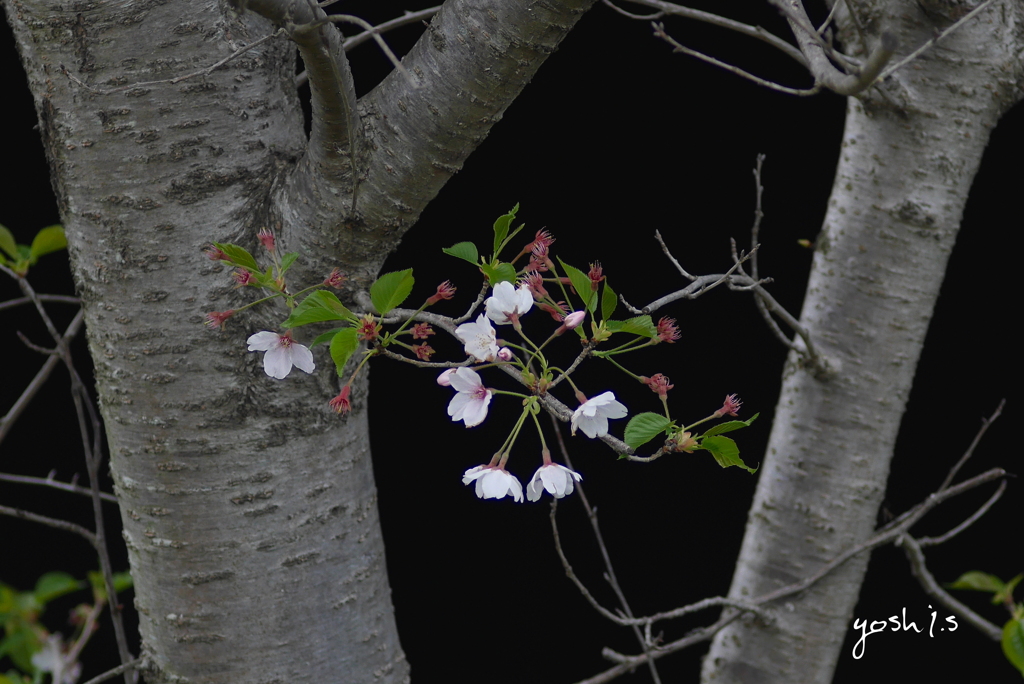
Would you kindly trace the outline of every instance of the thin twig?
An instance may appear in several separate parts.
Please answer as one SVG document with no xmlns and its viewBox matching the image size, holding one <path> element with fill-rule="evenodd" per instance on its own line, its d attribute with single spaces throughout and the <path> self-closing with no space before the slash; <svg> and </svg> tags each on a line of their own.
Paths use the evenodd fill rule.
<svg viewBox="0 0 1024 684">
<path fill-rule="evenodd" d="M 968 448 L 958 461 L 949 472 L 939 489 L 941 491 L 947 488 L 953 480 L 961 468 L 973 454 L 976 447 L 993 422 L 1000 417 L 1003 408 L 1005 404 L 1005 397 L 1000 402 L 995 410 L 988 419 L 983 419 L 982 424 Z"/>
<path fill-rule="evenodd" d="M 628 2 L 656 9 L 665 14 L 703 22 L 724 28 L 762 41 L 779 50 L 803 66 L 808 65 L 801 51 L 783 39 L 759 26 L 749 25 L 726 17 L 660 0 L 625 0 Z M 624 11 L 613 7 L 621 13 L 634 18 L 641 19 L 640 15 L 630 15 Z M 605 0 L 605 4 L 611 4 Z"/>
<path fill-rule="evenodd" d="M 979 615 L 953 597 L 949 593 L 942 589 L 927 569 L 924 555 L 919 545 L 910 535 L 902 534 L 897 541 L 897 545 L 902 546 L 910 564 L 912 572 L 926 592 L 947 608 L 961 617 L 989 638 L 997 642 L 1001 640 L 1002 630 Z"/>
<path fill-rule="evenodd" d="M 795 89 L 772 82 L 754 75 L 738 67 L 729 64 L 708 55 L 684 46 L 676 41 L 666 33 L 662 23 L 653 23 L 654 35 L 673 46 L 675 52 L 680 52 L 696 58 L 747 79 L 763 87 L 787 94 L 803 97 L 815 95 L 822 89 L 816 83 L 812 88 L 804 89 Z"/>
<path fill-rule="evenodd" d="M 83 487 L 73 483 L 66 483 L 54 480 L 52 471 L 47 478 L 42 478 L 4 473 L 0 473 L 0 481 L 6 481 L 24 484 L 45 486 L 60 490 L 87 496 L 92 496 L 91 489 Z M 103 501 L 116 504 L 119 500 L 113 495 L 105 492 L 101 492 L 100 496 Z"/>
<path fill-rule="evenodd" d="M 583 505 L 599 548 L 605 567 L 605 577 L 612 588 L 618 599 L 623 613 L 628 619 L 634 616 L 612 566 L 610 556 L 598 523 L 596 508 L 591 507 L 581 483 L 576 483 L 580 500 Z M 574 469 L 560 425 L 554 416 L 550 416 L 553 429 L 555 433 L 562 458 L 570 469 Z M 631 628 L 643 652 L 648 655 L 654 645 L 650 638 L 646 638 L 639 625 L 632 625 Z M 657 684 L 661 684 L 660 676 L 653 659 L 649 659 L 648 664 L 652 679 Z M 557 507 L 557 499 L 553 499 L 551 506 L 551 519 L 554 526 Z M 559 551 L 559 557 L 565 558 L 564 552 Z M 556 546 L 560 545 L 556 537 Z"/>
<path fill-rule="evenodd" d="M 45 302 L 62 303 L 76 305 L 81 305 L 81 300 L 77 297 L 64 295 L 38 294 L 37 296 L 40 301 Z M 9 300 L 0 303 L 0 311 L 31 303 L 31 300 L 27 297 L 21 297 Z"/>
<path fill-rule="evenodd" d="M 1005 479 L 990 498 L 973 514 L 946 533 L 938 537 L 925 537 L 917 539 L 917 543 L 922 547 L 933 546 L 941 544 L 951 539 L 981 518 L 1001 497 L 1007 486 Z"/>
<path fill-rule="evenodd" d="M 0 514 L 12 517 L 26 520 L 76 534 L 83 537 L 92 545 L 98 548 L 96 535 L 88 529 L 74 523 L 37 514 L 20 509 L 0 505 Z"/>
<path fill-rule="evenodd" d="M 23 412 L 45 383 L 56 366 L 60 361 L 60 357 L 50 354 L 36 375 L 22 393 L 8 412 L 0 420 L 0 443 L 2 443 L 7 434 Z M 66 345 L 78 333 L 84 320 L 83 311 L 79 310 L 66 330 L 62 338 Z M 23 299 L 31 301 L 27 297 Z"/>
<path fill-rule="evenodd" d="M 100 684 L 120 674 L 127 672 L 132 669 L 136 668 L 142 664 L 143 658 L 137 658 L 124 663 L 87 681 L 83 684 Z"/>
</svg>

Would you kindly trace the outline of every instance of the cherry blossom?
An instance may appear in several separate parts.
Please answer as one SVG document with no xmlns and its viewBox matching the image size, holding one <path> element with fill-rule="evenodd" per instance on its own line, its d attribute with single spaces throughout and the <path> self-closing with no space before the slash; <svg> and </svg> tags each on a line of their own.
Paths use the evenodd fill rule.
<svg viewBox="0 0 1024 684">
<path fill-rule="evenodd" d="M 517 290 L 511 282 L 503 281 L 494 286 L 493 293 L 485 302 L 487 316 L 498 325 L 509 324 L 516 324 L 519 317 L 526 313 L 532 308 L 534 301 L 533 296 L 527 286 L 521 286 Z"/>
<path fill-rule="evenodd" d="M 454 368 L 449 368 L 441 373 L 436 380 L 438 385 L 447 387 L 451 385 L 450 376 L 458 369 Z"/>
<path fill-rule="evenodd" d="M 483 385 L 479 375 L 471 369 L 466 367 L 461 367 L 454 370 L 447 378 L 451 386 L 458 391 L 449 404 L 448 413 L 454 421 L 464 420 L 466 428 L 478 425 L 485 419 L 493 393 Z"/>
<path fill-rule="evenodd" d="M 493 361 L 499 350 L 496 340 L 496 332 L 485 314 L 480 314 L 475 322 L 462 324 L 456 328 L 455 334 L 458 339 L 463 342 L 466 354 L 482 361 Z"/>
<path fill-rule="evenodd" d="M 307 373 L 311 373 L 315 370 L 315 366 L 312 353 L 308 348 L 295 342 L 291 336 L 290 331 L 283 334 L 266 331 L 261 331 L 249 337 L 247 341 L 249 351 L 261 351 L 266 352 L 264 358 L 264 369 L 268 375 L 277 379 L 282 379 L 287 377 L 293 365 Z"/>
<path fill-rule="evenodd" d="M 516 502 L 523 502 L 522 486 L 517 478 L 498 466 L 482 465 L 467 470 L 463 477 L 463 484 L 467 485 L 475 481 L 475 494 L 482 499 L 500 499 L 507 495 L 512 497 Z"/>
<path fill-rule="evenodd" d="M 527 498 L 531 501 L 537 501 L 545 490 L 557 499 L 571 494 L 574 488 L 574 479 L 577 483 L 583 478 L 580 474 L 570 469 L 555 463 L 549 463 L 540 467 L 533 476 L 527 487 Z"/>
<path fill-rule="evenodd" d="M 586 401 L 575 410 L 571 422 L 572 435 L 575 435 L 577 429 L 581 429 L 589 438 L 602 437 L 608 434 L 608 419 L 621 418 L 627 416 L 627 408 L 616 400 L 613 392 L 608 391 Z"/>
</svg>

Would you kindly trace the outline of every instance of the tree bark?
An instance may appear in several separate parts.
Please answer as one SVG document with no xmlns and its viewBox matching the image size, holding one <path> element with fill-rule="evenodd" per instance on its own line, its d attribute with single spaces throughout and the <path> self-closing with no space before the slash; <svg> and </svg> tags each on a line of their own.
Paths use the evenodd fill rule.
<svg viewBox="0 0 1024 684">
<path fill-rule="evenodd" d="M 355 387 L 352 412 L 342 420 L 326 403 L 339 390 L 326 356 L 319 356 L 320 373 L 273 381 L 242 345 L 247 334 L 273 325 L 284 313 L 263 311 L 231 318 L 225 335 L 203 327 L 205 312 L 237 308 L 248 300 L 201 250 L 211 240 L 235 242 L 254 249 L 259 228 L 276 228 L 282 250 L 303 252 L 302 274 L 317 281 L 338 265 L 350 274 L 348 296 L 366 287 L 400 237 L 486 134 L 593 0 L 576 0 L 538 5 L 521 0 L 451 0 L 404 63 L 418 83 L 394 73 L 355 108 L 338 30 L 329 25 L 306 31 L 294 21 L 323 15 L 312 3 L 251 3 L 271 20 L 211 2 L 56 5 L 35 0 L 6 0 L 5 5 L 29 78 L 84 310 L 140 616 L 146 679 L 150 682 L 242 682 L 407 681 L 410 673 L 395 631 L 369 451 L 364 381 Z M 174 82 L 275 31 L 273 21 L 293 37 L 313 70 L 314 126 L 307 146 L 294 81 L 294 45 L 282 37 L 263 43 L 208 74 Z M 334 71 L 334 82 L 316 75 Z"/>
<path fill-rule="evenodd" d="M 994 4 L 926 54 L 862 96 L 849 99 L 841 156 L 822 230 L 815 243 L 815 254 L 801 319 L 829 363 L 830 373 L 816 377 L 795 352 L 789 356 L 771 435 L 730 592 L 731 598 L 752 599 L 796 582 L 871 535 L 885 489 L 895 441 L 929 323 L 970 188 L 990 132 L 1002 114 L 1021 98 L 1024 85 L 1024 6 L 1009 0 Z M 830 682 L 854 609 L 868 561 L 863 553 L 797 597 L 774 603 L 775 623 L 741 618 L 717 635 L 703 666 L 703 682 Z M 882 3 L 850 3 L 870 42 L 879 40 L 882 30 L 894 31 L 901 44 L 896 60 L 933 36 L 939 25 L 914 2 Z M 849 13 L 840 12 L 847 47 L 859 47 L 862 57 L 872 45 L 858 45 Z"/>
</svg>

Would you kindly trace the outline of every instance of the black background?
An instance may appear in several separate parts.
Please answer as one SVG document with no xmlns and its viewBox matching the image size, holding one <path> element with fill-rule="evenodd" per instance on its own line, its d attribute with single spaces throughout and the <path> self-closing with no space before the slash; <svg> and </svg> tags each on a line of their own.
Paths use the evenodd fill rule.
<svg viewBox="0 0 1024 684">
<path fill-rule="evenodd" d="M 583 19 L 389 259 L 384 270 L 415 267 L 417 300 L 445 278 L 460 286 L 460 296 L 437 307 L 439 313 L 460 314 L 480 283 L 471 266 L 441 254 L 440 247 L 470 239 L 487 250 L 493 220 L 519 201 L 525 237 L 545 226 L 556 236 L 555 254 L 582 268 L 599 259 L 615 289 L 638 307 L 681 285 L 652 237 L 657 228 L 690 272 L 719 272 L 729 267 L 729 237 L 747 246 L 754 204 L 752 170 L 756 154 L 765 153 L 761 268 L 778 300 L 798 314 L 811 256 L 796 240 L 814 238 L 822 221 L 842 133 L 844 100 L 829 94 L 803 99 L 773 93 L 679 54 L 652 37 L 648 22 L 630 21 L 599 5 Z M 601 619 L 566 579 L 554 551 L 546 504 L 481 501 L 459 482 L 463 470 L 488 461 L 519 414 L 513 400 L 497 396 L 485 425 L 468 431 L 445 415 L 451 392 L 434 384 L 434 373 L 380 361 L 373 364 L 373 448 L 388 562 L 402 642 L 417 681 L 571 682 L 603 671 L 602 647 L 636 653 L 632 634 Z M 1020 452 L 1009 439 L 1019 411 L 1011 392 L 1019 375 L 1018 344 L 1011 331 L 1015 302 L 1013 239 L 1020 225 L 1024 112 L 1019 106 L 996 128 L 971 195 L 899 437 L 884 509 L 896 515 L 933 492 L 1002 397 L 1008 398 L 1005 416 L 992 428 L 962 478 L 995 466 L 1019 471 Z M 581 437 L 569 441 L 574 464 L 599 515 L 616 571 L 635 614 L 647 614 L 727 592 L 757 476 L 716 466 L 708 456 L 679 456 L 644 465 L 619 461 L 604 446 Z M 658 313 L 679 319 L 684 338 L 629 362 L 634 373 L 670 375 L 674 412 L 693 420 L 714 410 L 728 392 L 744 399 L 742 418 L 760 411 L 760 421 L 736 436 L 747 463 L 759 464 L 771 425 L 785 351 L 766 330 L 748 295 L 718 290 L 695 302 L 677 303 Z M 873 635 L 861 660 L 850 657 L 856 636 L 851 626 L 834 682 L 894 681 L 894 661 L 924 678 L 984 675 L 985 682 L 1020 681 L 998 649 L 963 623 L 955 633 Z M 41 227 L 58 221 L 31 100 L 6 26 L 2 49 L 7 178 L 0 203 L 0 220 L 24 243 Z M 0 471 L 67 478 L 84 471 L 65 370 L 58 369 L 1 448 Z M 927 554 L 939 582 L 976 568 L 1008 578 L 1024 569 L 1019 546 L 1020 486 L 1013 481 L 1006 497 L 967 533 Z M 80 576 L 96 565 L 88 545 L 69 535 L 3 517 L 0 521 L 0 580 L 27 589 L 42 572 L 60 569 Z M 926 627 L 933 603 L 910 576 L 901 551 L 887 546 L 874 553 L 855 617 L 877 620 L 902 612 Z M 788 85 L 807 88 L 809 80 L 793 62 L 759 43 L 708 26 L 668 21 L 669 32 L 685 43 Z M 28 307 L 0 312 L 0 348 L 5 358 L 0 409 L 5 411 L 42 362 L 15 338 L 18 329 L 40 344 L 48 339 Z M 606 607 L 614 606 L 594 542 L 575 495 L 559 506 L 563 542 L 577 573 Z M 0 503 L 90 524 L 89 502 L 70 495 L 0 482 Z M 635 411 L 659 410 L 652 394 L 595 362 L 577 376 L 588 396 L 613 388 Z M 943 533 L 975 509 L 991 492 L 990 487 L 943 505 L 914 530 L 920 535 Z M 361 93 L 372 87 L 390 67 L 369 42 L 349 54 Z M 64 256 L 54 254 L 32 271 L 31 281 L 42 292 L 73 292 Z M 663 681 L 696 681 L 703 646 L 658 661 Z M 525 429 L 508 467 L 525 483 L 539 463 L 539 441 Z M 340 10 L 377 22 L 429 3 L 349 2 Z M 87 678 L 112 665 L 115 652 L 107 625 L 83 657 Z M 768 3 L 746 3 L 729 16 L 789 35 Z M 668 641 L 715 619 L 710 611 L 663 627 Z M 978 594 L 962 598 L 998 625 L 1007 617 Z M 414 26 L 388 35 L 395 50 L 403 53 L 422 29 Z M 70 597 L 47 613 L 50 629 L 62 628 Z M 52 305 L 59 326 L 71 320 L 71 307 Z M 83 374 L 90 370 L 82 341 L 74 348 Z M 433 346 L 457 359 L 459 346 L 438 340 Z M 0 281 L 0 298 L 16 296 L 14 284 Z M 576 341 L 570 334 L 560 341 L 567 361 Z M 498 373 L 484 377 L 493 386 L 512 389 Z"/>
</svg>

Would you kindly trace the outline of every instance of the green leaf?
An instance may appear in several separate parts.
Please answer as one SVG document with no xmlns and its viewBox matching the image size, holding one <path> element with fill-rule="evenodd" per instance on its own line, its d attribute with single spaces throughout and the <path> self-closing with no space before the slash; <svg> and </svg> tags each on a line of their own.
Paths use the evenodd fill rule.
<svg viewBox="0 0 1024 684">
<path fill-rule="evenodd" d="M 411 269 L 404 270 L 385 274 L 379 277 L 370 288 L 370 295 L 373 305 L 382 316 L 401 304 L 411 293 L 414 283 Z"/>
<path fill-rule="evenodd" d="M 475 244 L 471 242 L 460 242 L 448 248 L 442 248 L 443 252 L 454 257 L 458 258 L 478 266 L 479 255 Z"/>
<path fill-rule="evenodd" d="M 61 225 L 54 225 L 42 229 L 37 233 L 33 240 L 30 250 L 30 265 L 34 265 L 41 256 L 66 248 L 67 244 L 65 234 Z"/>
<path fill-rule="evenodd" d="M 330 354 L 336 366 L 337 373 L 340 378 L 343 375 L 345 366 L 358 347 L 359 342 L 356 328 L 344 328 L 335 334 L 330 344 Z"/>
<path fill-rule="evenodd" d="M 318 345 L 326 343 L 331 341 L 335 335 L 337 333 L 344 329 L 344 327 L 337 327 L 339 328 L 334 328 L 316 337 L 309 346 L 311 349 Z"/>
<path fill-rule="evenodd" d="M 1004 625 L 1001 642 L 1003 652 L 1009 662 L 1024 675 L 1024 618 L 1013 618 Z"/>
<path fill-rule="evenodd" d="M 280 273 L 283 275 L 289 269 L 299 256 L 299 253 L 295 252 L 291 252 L 283 255 L 280 264 Z"/>
<path fill-rule="evenodd" d="M 998 592 L 992 599 L 994 604 L 998 604 L 1012 602 L 1013 598 L 1013 593 L 1016 587 L 1024 578 L 1024 574 L 1019 574 L 1007 582 L 1001 591 Z"/>
<path fill-rule="evenodd" d="M 952 583 L 947 585 L 948 588 L 955 589 L 961 589 L 981 591 L 997 593 L 1004 589 L 1005 585 L 999 578 L 993 575 L 977 571 L 971 571 L 963 574 L 956 580 Z"/>
<path fill-rule="evenodd" d="M 635 449 L 651 440 L 660 433 L 664 431 L 671 425 L 671 421 L 663 415 L 650 412 L 644 412 L 636 415 L 630 420 L 625 429 L 624 436 L 625 443 Z"/>
<path fill-rule="evenodd" d="M 586 309 L 592 312 L 596 309 L 597 299 L 596 294 L 592 289 L 590 278 L 583 272 L 557 258 L 568 276 L 573 287 L 582 300 Z"/>
<path fill-rule="evenodd" d="M 757 413 L 746 421 L 729 421 L 715 426 L 706 431 L 701 437 L 701 439 L 712 436 L 726 433 L 747 427 L 755 421 L 760 414 Z"/>
<path fill-rule="evenodd" d="M 735 442 L 730 438 L 719 436 L 713 436 L 703 439 L 700 445 L 695 448 L 709 451 L 720 466 L 724 468 L 732 466 L 736 466 L 748 471 L 752 474 L 756 472 L 758 468 L 751 468 L 745 465 L 744 461 L 739 456 L 739 449 Z"/>
<path fill-rule="evenodd" d="M 500 263 L 496 265 L 483 265 L 480 267 L 488 279 L 489 283 L 492 287 L 501 282 L 510 282 L 515 284 L 516 274 L 516 269 L 512 264 L 506 263 Z"/>
<path fill-rule="evenodd" d="M 507 235 L 508 235 L 509 227 L 519 209 L 519 202 L 508 213 L 501 216 L 496 220 L 493 226 L 495 235 L 494 240 L 494 258 L 497 258 L 498 254 Z"/>
<path fill-rule="evenodd" d="M 214 246 L 225 254 L 230 259 L 233 264 L 246 268 L 254 273 L 260 273 L 260 270 L 255 260 L 249 252 L 240 246 L 230 243 L 213 243 Z"/>
<path fill-rule="evenodd" d="M 601 301 L 602 321 L 608 320 L 616 308 L 618 303 L 618 296 L 610 286 L 606 278 L 604 282 L 604 287 L 602 292 Z"/>
<path fill-rule="evenodd" d="M 281 325 L 285 328 L 293 328 L 312 323 L 325 321 L 344 320 L 351 322 L 357 322 L 358 318 L 340 302 L 333 293 L 322 289 L 312 293 L 299 303 L 289 316 Z"/>
<path fill-rule="evenodd" d="M 607 320 L 607 329 L 613 333 L 629 333 L 649 338 L 654 338 L 657 334 L 657 329 L 649 315 L 644 315 L 623 321 Z"/>
<path fill-rule="evenodd" d="M 70 575 L 63 572 L 50 572 L 43 575 L 38 579 L 33 594 L 36 601 L 41 607 L 50 601 L 64 595 L 84 588 L 85 584 L 80 582 Z"/>
<path fill-rule="evenodd" d="M 1 224 L 0 225 L 0 250 L 2 250 L 12 259 L 17 259 L 17 244 L 10 230 Z"/>
</svg>

